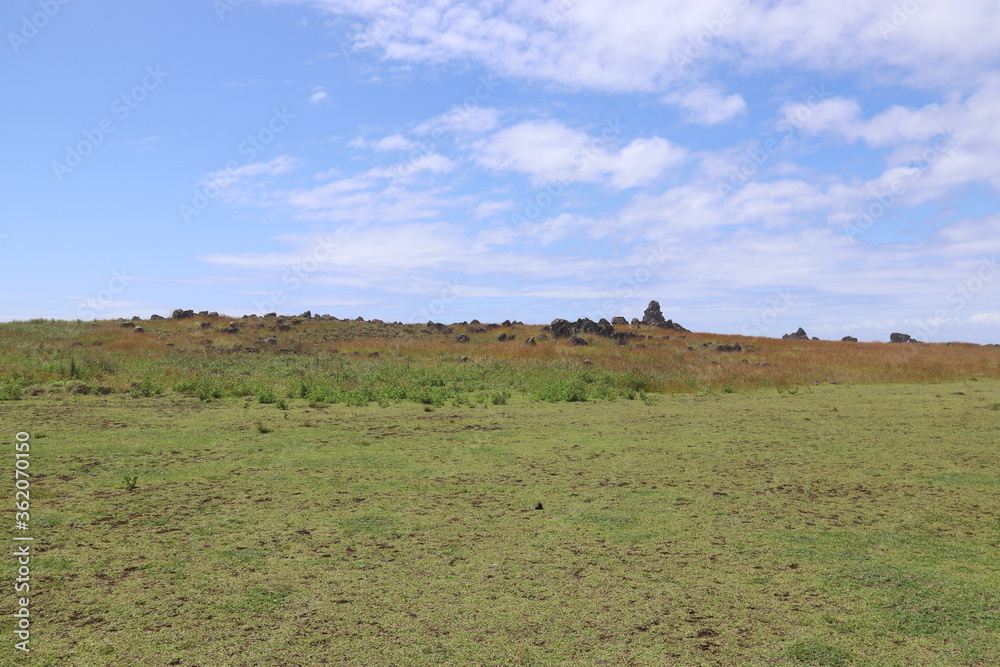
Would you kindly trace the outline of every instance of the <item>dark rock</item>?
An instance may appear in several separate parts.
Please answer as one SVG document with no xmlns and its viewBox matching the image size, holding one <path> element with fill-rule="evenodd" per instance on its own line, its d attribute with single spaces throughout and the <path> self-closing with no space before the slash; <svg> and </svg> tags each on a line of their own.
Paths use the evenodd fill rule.
<svg viewBox="0 0 1000 667">
<path fill-rule="evenodd" d="M 540 501 L 535 507 L 535 510 L 544 510 L 543 505 Z"/>
<path fill-rule="evenodd" d="M 379 358 L 379 356 L 380 356 L 378 352 L 372 352 L 367 355 L 368 358 Z"/>
<path fill-rule="evenodd" d="M 467 333 L 483 333 L 487 330 L 486 327 L 480 326 L 468 326 L 467 329 Z"/>
<path fill-rule="evenodd" d="M 515 335 L 505 333 L 501 333 L 497 340 L 501 342 L 510 341 L 515 340 Z"/>
<path fill-rule="evenodd" d="M 132 330 L 136 333 L 143 333 L 145 332 L 144 328 L 140 326 L 137 326 Z"/>
<path fill-rule="evenodd" d="M 197 314 L 200 316 L 206 317 L 209 315 L 209 311 L 205 310 L 203 311 L 199 311 Z"/>
<path fill-rule="evenodd" d="M 549 325 L 549 330 L 555 338 L 568 338 L 572 336 L 574 332 L 572 324 L 565 319 L 557 318 Z"/>
<path fill-rule="evenodd" d="M 608 326 L 612 326 L 612 323 L 610 322 L 605 318 L 601 318 L 598 323 L 600 326 L 604 327 Z"/>
<path fill-rule="evenodd" d="M 536 344 L 536 340 L 534 336 L 533 336 L 526 339 L 525 344 L 531 346 L 535 346 Z"/>
<path fill-rule="evenodd" d="M 291 329 L 290 325 L 286 324 L 279 324 L 278 326 L 277 324 L 277 329 L 284 332 L 288 331 Z"/>
<path fill-rule="evenodd" d="M 852 342 L 857 343 L 858 339 L 854 337 L 850 336 L 846 336 L 841 339 L 842 342 Z"/>
<path fill-rule="evenodd" d="M 616 316 L 611 319 L 612 324 L 617 325 L 627 325 L 628 321 L 625 317 L 621 316 Z"/>
<path fill-rule="evenodd" d="M 132 316 L 130 319 L 133 321 L 140 321 L 141 319 L 137 314 L 136 316 Z"/>
<path fill-rule="evenodd" d="M 133 322 L 129 321 L 125 321 L 127 322 L 122 322 L 120 326 L 123 328 L 131 328 L 136 326 Z"/>
<path fill-rule="evenodd" d="M 480 325 L 481 323 L 478 319 L 474 319 L 470 322 L 468 323 L 471 325 Z"/>
<path fill-rule="evenodd" d="M 312 317 L 312 315 L 311 310 L 306 310 L 299 316 L 304 319 L 308 319 Z"/>
<path fill-rule="evenodd" d="M 588 345 L 587 341 L 583 338 L 576 336 L 570 337 L 569 343 L 574 346 L 584 346 Z"/>
<path fill-rule="evenodd" d="M 632 318 L 631 323 L 632 326 L 639 326 L 641 323 L 638 318 Z"/>
<path fill-rule="evenodd" d="M 272 312 L 268 313 L 263 316 L 264 318 L 273 317 L 277 317 L 277 313 L 275 312 Z"/>
<path fill-rule="evenodd" d="M 652 299 L 644 312 L 642 322 L 644 324 L 656 326 L 661 326 L 665 325 L 666 321 L 661 311 L 658 301 Z"/>
<path fill-rule="evenodd" d="M 208 317 L 211 318 L 216 318 L 220 317 L 219 313 L 214 311 L 212 311 L 208 313 Z"/>
<path fill-rule="evenodd" d="M 195 314 L 193 310 L 175 309 L 172 314 L 172 318 L 177 319 L 182 319 L 194 317 Z"/>
<path fill-rule="evenodd" d="M 810 339 L 816 341 L 820 340 L 819 338 L 814 336 Z"/>
<path fill-rule="evenodd" d="M 207 329 L 212 327 L 210 322 L 203 322 L 199 324 L 202 329 Z"/>
<path fill-rule="evenodd" d="M 897 343 L 906 342 L 910 342 L 911 338 L 908 334 L 900 333 L 891 333 L 890 338 L 890 342 Z"/>
<path fill-rule="evenodd" d="M 264 340 L 264 343 L 270 345 L 276 345 L 277 343 L 276 337 L 271 337 Z"/>
<path fill-rule="evenodd" d="M 461 343 L 466 343 L 470 342 L 470 337 L 464 334 L 461 334 L 456 336 L 454 340 Z"/>
<path fill-rule="evenodd" d="M 165 319 L 164 317 L 157 314 L 152 314 L 150 318 L 150 320 L 161 320 Z"/>
<path fill-rule="evenodd" d="M 500 325 L 504 327 L 509 327 L 513 325 L 509 319 L 507 320 L 506 320 Z"/>
<path fill-rule="evenodd" d="M 461 356 L 459 359 L 460 362 L 466 362 L 469 360 L 467 356 Z"/>
<path fill-rule="evenodd" d="M 722 352 L 727 352 L 742 351 L 742 346 L 738 343 L 733 345 L 725 344 L 717 346 L 717 351 Z"/>
<path fill-rule="evenodd" d="M 808 340 L 809 338 L 807 334 L 801 326 L 795 333 L 791 334 L 786 334 L 781 337 L 784 339 L 791 339 Z"/>
</svg>

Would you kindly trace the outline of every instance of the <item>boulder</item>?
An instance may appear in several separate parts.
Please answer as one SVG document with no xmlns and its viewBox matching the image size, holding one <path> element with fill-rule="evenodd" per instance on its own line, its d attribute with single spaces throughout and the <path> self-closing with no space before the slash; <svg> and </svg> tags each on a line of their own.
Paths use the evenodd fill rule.
<svg viewBox="0 0 1000 667">
<path fill-rule="evenodd" d="M 638 326 L 641 324 L 638 318 L 632 318 L 631 323 L 632 326 Z"/>
<path fill-rule="evenodd" d="M 455 342 L 466 343 L 470 342 L 470 337 L 464 334 L 460 334 L 455 337 Z"/>
<path fill-rule="evenodd" d="M 206 329 L 211 328 L 211 323 L 209 322 L 201 322 L 200 325 L 201 329 Z"/>
<path fill-rule="evenodd" d="M 172 314 L 172 318 L 177 319 L 181 319 L 190 318 L 195 316 L 194 310 L 175 309 Z"/>
<path fill-rule="evenodd" d="M 565 319 L 557 318 L 549 325 L 549 330 L 555 338 L 569 338 L 573 335 L 574 331 L 572 324 Z"/>
<path fill-rule="evenodd" d="M 132 330 L 136 333 L 143 333 L 145 332 L 144 328 L 140 326 L 137 326 Z"/>
<path fill-rule="evenodd" d="M 515 335 L 505 333 L 501 333 L 497 339 L 500 342 L 511 341 L 515 340 Z"/>
<path fill-rule="evenodd" d="M 807 340 L 810 338 L 801 326 L 795 333 L 790 334 L 786 334 L 781 337 L 784 339 L 788 339 Z"/>
<path fill-rule="evenodd" d="M 531 346 L 535 346 L 536 344 L 536 340 L 534 336 L 533 336 L 526 339 L 525 344 Z"/>
<path fill-rule="evenodd" d="M 628 321 L 625 317 L 621 316 L 614 316 L 611 321 L 613 325 L 627 325 Z"/>
<path fill-rule="evenodd" d="M 717 351 L 721 352 L 725 352 L 742 351 L 742 346 L 738 343 L 733 345 L 727 344 L 717 345 Z"/>
<path fill-rule="evenodd" d="M 306 310 L 299 316 L 304 319 L 308 319 L 312 317 L 312 315 L 311 310 Z"/>
<path fill-rule="evenodd" d="M 127 322 L 122 322 L 120 326 L 124 328 L 131 328 L 136 326 L 133 322 L 129 321 L 125 321 Z"/>
<path fill-rule="evenodd" d="M 841 339 L 842 342 L 852 342 L 857 343 L 858 339 L 854 337 L 850 336 L 846 336 Z"/>
<path fill-rule="evenodd" d="M 587 341 L 583 338 L 576 336 L 572 336 L 569 341 L 570 345 L 577 346 L 584 346 L 588 345 Z"/>
<path fill-rule="evenodd" d="M 164 317 L 157 314 L 153 314 L 152 316 L 151 314 L 150 320 L 161 320 L 165 319 Z"/>
<path fill-rule="evenodd" d="M 667 323 L 662 313 L 658 301 L 652 299 L 644 312 L 642 322 L 644 324 L 656 326 L 663 326 Z"/>
<path fill-rule="evenodd" d="M 908 334 L 900 333 L 891 333 L 890 338 L 890 342 L 895 343 L 910 342 L 911 338 Z"/>
</svg>

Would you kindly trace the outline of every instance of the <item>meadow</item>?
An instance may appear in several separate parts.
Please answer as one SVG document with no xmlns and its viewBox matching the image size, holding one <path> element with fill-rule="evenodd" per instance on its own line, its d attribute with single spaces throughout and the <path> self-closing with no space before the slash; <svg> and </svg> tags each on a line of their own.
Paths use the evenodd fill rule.
<svg viewBox="0 0 1000 667">
<path fill-rule="evenodd" d="M 245 322 L 237 333 L 220 333 L 229 319 L 202 330 L 199 319 L 141 321 L 142 334 L 113 322 L 20 322 L 0 325 L 0 415 L 13 468 L 15 432 L 31 437 L 32 665 L 867 665 L 1000 665 L 1000 463 L 996 443 L 1000 414 L 1000 348 L 981 346 L 796 341 L 639 329 L 650 338 L 623 346 L 593 336 L 582 348 L 551 339 L 524 345 L 541 327 L 509 327 L 471 335 L 467 344 L 427 327 L 308 320 L 283 330 L 270 321 Z M 0 664 L 29 664 L 13 650 L 14 618 L 4 613 Z M 0 573 L 12 582 L 17 564 L 8 557 Z M 718 352 L 717 345 L 737 343 L 740 352 Z"/>
</svg>

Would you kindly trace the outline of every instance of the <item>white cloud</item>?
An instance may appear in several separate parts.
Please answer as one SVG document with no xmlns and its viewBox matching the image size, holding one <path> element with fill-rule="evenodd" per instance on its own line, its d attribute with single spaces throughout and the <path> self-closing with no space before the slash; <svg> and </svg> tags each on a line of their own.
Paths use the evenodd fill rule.
<svg viewBox="0 0 1000 667">
<path fill-rule="evenodd" d="M 663 102 L 678 105 L 686 111 L 689 122 L 701 125 L 710 126 L 728 121 L 747 110 L 745 100 L 738 94 L 731 94 L 726 96 L 714 88 L 703 86 L 684 93 L 671 93 L 661 98 Z"/>
<path fill-rule="evenodd" d="M 662 138 L 636 139 L 617 152 L 608 144 L 621 133 L 611 119 L 604 129 L 602 138 L 597 138 L 568 127 L 557 121 L 542 121 L 527 121 L 495 133 L 475 144 L 476 160 L 481 166 L 498 171 L 514 171 L 528 174 L 536 185 L 554 182 L 605 182 L 616 189 L 625 189 L 653 181 L 666 169 L 683 161 L 687 151 Z"/>
<path fill-rule="evenodd" d="M 317 87 L 314 91 L 309 98 L 309 103 L 314 105 L 324 101 L 329 97 L 328 93 L 321 87 Z"/>
</svg>

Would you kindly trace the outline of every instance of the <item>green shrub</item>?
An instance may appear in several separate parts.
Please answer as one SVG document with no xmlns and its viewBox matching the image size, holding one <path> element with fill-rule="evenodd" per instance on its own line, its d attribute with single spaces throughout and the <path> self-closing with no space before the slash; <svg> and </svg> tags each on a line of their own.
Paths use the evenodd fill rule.
<svg viewBox="0 0 1000 667">
<path fill-rule="evenodd" d="M 278 397 L 276 392 L 271 388 L 266 388 L 258 394 L 258 402 L 261 404 L 273 404 L 278 401 Z"/>
</svg>

